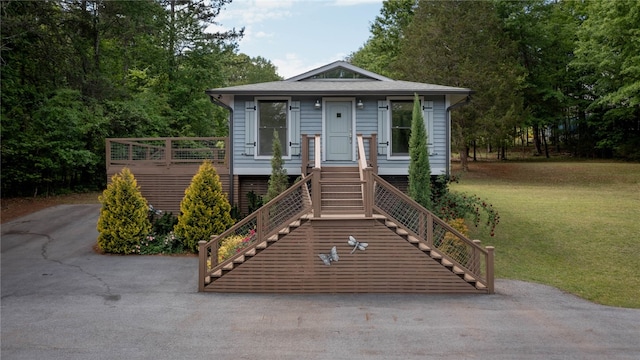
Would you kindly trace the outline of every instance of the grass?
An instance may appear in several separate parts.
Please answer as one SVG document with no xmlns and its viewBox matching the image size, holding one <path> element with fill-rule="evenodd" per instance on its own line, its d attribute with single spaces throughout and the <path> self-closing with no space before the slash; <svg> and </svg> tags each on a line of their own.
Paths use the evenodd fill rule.
<svg viewBox="0 0 640 360">
<path fill-rule="evenodd" d="M 460 183 L 451 185 L 452 190 L 476 195 L 489 201 L 499 212 L 501 219 L 493 238 L 488 236 L 485 228 L 472 229 L 472 237 L 483 240 L 483 245 L 495 245 L 495 261 L 496 277 L 523 280 L 547 284 L 600 304 L 631 308 L 640 308 L 640 190 L 640 164 L 609 162 L 541 162 L 486 162 L 470 163 L 470 171 L 461 175 Z"/>
</svg>

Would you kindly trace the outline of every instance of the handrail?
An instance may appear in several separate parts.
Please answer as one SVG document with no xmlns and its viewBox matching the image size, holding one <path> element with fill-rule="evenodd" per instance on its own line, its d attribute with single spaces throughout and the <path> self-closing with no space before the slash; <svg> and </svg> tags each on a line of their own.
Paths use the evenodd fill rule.
<svg viewBox="0 0 640 360">
<path fill-rule="evenodd" d="M 314 140 L 314 157 L 315 163 L 314 167 L 317 168 L 321 168 L 321 136 L 320 134 L 316 134 Z"/>
<path fill-rule="evenodd" d="M 198 285 L 199 291 L 203 291 L 206 284 L 206 279 L 216 271 L 223 268 L 242 256 L 248 251 L 254 249 L 260 244 L 266 241 L 289 224 L 311 211 L 312 205 L 308 188 L 318 175 L 314 173 L 310 176 L 303 176 L 302 180 L 298 182 L 269 202 L 236 224 L 219 235 L 212 235 L 210 241 L 199 241 L 199 270 Z M 218 264 L 218 252 L 222 240 L 235 236 L 241 237 L 246 244 L 242 252 L 238 252 Z"/>
<path fill-rule="evenodd" d="M 119 165 L 146 165 L 151 164 L 168 166 L 172 164 L 185 163 L 198 163 L 209 159 L 215 166 L 229 167 L 228 137 L 169 137 L 167 138 L 106 138 L 106 159 L 107 167 Z"/>
<path fill-rule="evenodd" d="M 464 269 L 466 273 L 475 278 L 478 282 L 486 287 L 489 293 L 494 293 L 493 251 L 493 247 L 482 248 L 477 240 L 472 241 L 409 197 L 376 174 L 369 173 L 370 182 L 366 186 L 366 191 L 373 198 L 372 203 L 373 210 L 384 216 L 414 237 L 429 248 L 434 249 L 444 258 L 458 267 Z"/>
</svg>

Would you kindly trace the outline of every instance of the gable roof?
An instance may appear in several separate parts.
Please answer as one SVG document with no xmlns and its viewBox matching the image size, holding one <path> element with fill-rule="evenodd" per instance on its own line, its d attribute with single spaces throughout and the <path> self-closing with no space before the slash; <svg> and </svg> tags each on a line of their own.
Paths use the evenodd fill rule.
<svg viewBox="0 0 640 360">
<path fill-rule="evenodd" d="M 420 95 L 442 95 L 449 94 L 460 95 L 464 97 L 472 93 L 470 89 L 391 79 L 363 69 L 343 61 L 337 61 L 285 80 L 212 89 L 205 90 L 207 94 L 213 97 L 220 97 L 224 95 L 252 95 L 256 96 L 275 95 L 285 96 L 296 95 L 314 95 L 318 96 L 343 95 L 412 95 L 416 93 Z M 322 74 L 327 74 L 332 71 L 342 69 L 355 75 L 348 78 L 332 77 L 326 77 Z"/>
</svg>

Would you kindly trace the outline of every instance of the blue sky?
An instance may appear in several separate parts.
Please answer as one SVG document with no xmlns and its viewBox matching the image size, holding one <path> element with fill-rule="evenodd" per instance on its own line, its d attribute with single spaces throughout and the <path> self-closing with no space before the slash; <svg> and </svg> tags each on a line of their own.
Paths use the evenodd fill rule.
<svg viewBox="0 0 640 360">
<path fill-rule="evenodd" d="M 221 29 L 240 28 L 245 26 L 245 35 L 239 44 L 239 51 L 253 57 L 261 56 L 271 61 L 278 69 L 278 75 L 288 78 L 337 60 L 341 60 L 361 47 L 370 36 L 370 25 L 380 13 L 383 0 L 235 0 L 222 10 L 217 19 Z"/>
</svg>

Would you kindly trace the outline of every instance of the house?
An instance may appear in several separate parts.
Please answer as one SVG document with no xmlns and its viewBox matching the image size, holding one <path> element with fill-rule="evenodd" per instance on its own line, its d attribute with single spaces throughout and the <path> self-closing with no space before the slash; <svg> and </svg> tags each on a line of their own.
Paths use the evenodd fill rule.
<svg viewBox="0 0 640 360">
<path fill-rule="evenodd" d="M 394 80 L 341 61 L 337 61 L 286 80 L 206 90 L 213 102 L 229 110 L 230 138 L 230 198 L 246 211 L 246 194 L 252 191 L 257 194 L 266 194 L 267 180 L 271 170 L 273 132 L 278 131 L 286 171 L 293 177 L 299 176 L 309 168 L 305 153 L 314 154 L 315 141 L 311 141 L 310 148 L 305 148 L 305 137 L 319 136 L 322 166 L 355 166 L 357 159 L 357 133 L 367 137 L 375 136 L 375 146 L 366 149 L 373 149 L 377 156 L 377 173 L 402 188 L 406 185 L 409 161 L 409 142 L 414 95 L 418 95 L 421 101 L 428 139 L 432 175 L 448 174 L 450 161 L 450 109 L 467 101 L 472 93 L 470 89 Z"/>
<path fill-rule="evenodd" d="M 432 175 L 448 174 L 450 159 L 450 109 L 465 103 L 472 92 L 468 89 L 394 80 L 339 61 L 286 80 L 206 90 L 212 102 L 229 110 L 230 137 L 226 138 L 177 138 L 107 139 L 107 174 L 115 174 L 127 165 L 134 174 L 146 199 L 157 208 L 176 211 L 185 190 L 203 159 L 212 161 L 232 204 L 238 204 L 243 212 L 248 213 L 247 193 L 265 194 L 270 173 L 274 132 L 278 132 L 287 173 L 296 181 L 285 191 L 223 232 L 199 241 L 198 290 L 210 292 L 319 293 L 446 293 L 489 294 L 494 292 L 493 247 L 481 247 L 480 241 L 469 239 L 407 196 L 402 190 L 407 184 L 409 161 L 408 148 L 414 97 L 420 97 L 427 133 Z M 242 239 L 243 247 L 226 259 L 219 258 L 220 244 L 228 239 Z"/>
</svg>

